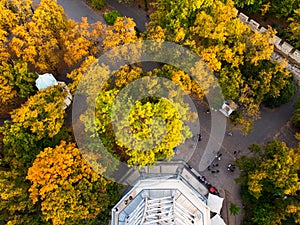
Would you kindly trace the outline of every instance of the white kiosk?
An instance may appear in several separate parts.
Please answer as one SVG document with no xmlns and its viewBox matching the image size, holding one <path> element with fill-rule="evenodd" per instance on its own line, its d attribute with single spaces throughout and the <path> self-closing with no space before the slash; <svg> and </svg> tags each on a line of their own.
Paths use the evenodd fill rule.
<svg viewBox="0 0 300 225">
<path fill-rule="evenodd" d="M 234 101 L 230 100 L 228 101 L 224 101 L 221 109 L 218 110 L 227 117 L 229 117 L 230 114 L 237 109 L 238 106 L 237 105 Z"/>
</svg>

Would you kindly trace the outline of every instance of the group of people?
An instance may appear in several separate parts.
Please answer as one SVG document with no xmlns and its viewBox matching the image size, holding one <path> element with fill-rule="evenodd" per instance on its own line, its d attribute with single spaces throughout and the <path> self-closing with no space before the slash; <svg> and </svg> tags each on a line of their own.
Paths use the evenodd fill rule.
<svg viewBox="0 0 300 225">
<path fill-rule="evenodd" d="M 208 170 L 212 172 L 210 173 L 218 173 L 221 172 L 217 169 L 215 170 L 213 169 L 219 166 L 219 165 L 217 162 L 216 164 L 214 163 L 210 166 L 208 166 Z"/>
<path fill-rule="evenodd" d="M 234 172 L 236 168 L 237 167 L 233 164 L 229 163 L 227 167 L 228 170 L 232 172 Z"/>
<path fill-rule="evenodd" d="M 209 172 L 210 170 L 212 174 L 213 173 L 219 173 L 220 171 L 221 170 L 217 169 L 219 165 L 218 163 L 213 163 L 207 168 Z M 233 172 L 235 171 L 236 167 L 234 164 L 230 163 L 229 163 L 227 167 L 227 170 Z M 215 158 L 219 161 L 221 160 L 222 154 L 220 153 L 216 155 Z M 236 151 L 233 153 L 236 154 L 239 152 L 241 151 L 236 152 L 238 151 Z"/>
</svg>

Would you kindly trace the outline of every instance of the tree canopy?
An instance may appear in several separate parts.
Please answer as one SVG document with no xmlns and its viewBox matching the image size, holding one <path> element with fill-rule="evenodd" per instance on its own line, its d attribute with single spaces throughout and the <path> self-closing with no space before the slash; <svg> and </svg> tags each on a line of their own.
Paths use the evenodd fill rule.
<svg viewBox="0 0 300 225">
<path fill-rule="evenodd" d="M 240 8 L 246 8 L 252 12 L 256 12 L 260 10 L 264 10 L 262 9 L 267 6 L 268 10 L 268 12 L 274 14 L 278 17 L 284 17 L 290 16 L 293 12 L 293 10 L 300 8 L 300 4 L 299 1 L 295 0 L 285 0 L 281 1 L 277 0 L 270 1 L 266 0 L 234 0 L 236 6 Z"/>
<path fill-rule="evenodd" d="M 171 70 L 166 67 L 162 70 L 158 69 L 147 73 L 137 66 L 126 66 L 114 73 L 114 77 L 108 80 L 109 85 L 105 85 L 103 90 L 101 90 L 96 100 L 95 122 L 96 128 L 103 144 L 110 153 L 119 157 L 130 165 L 135 166 L 142 167 L 153 164 L 158 160 L 170 159 L 174 154 L 173 149 L 182 143 L 192 135 L 189 127 L 185 125 L 186 122 L 193 121 L 197 116 L 190 112 L 187 103 L 184 102 L 184 92 L 180 93 L 175 91 L 173 86 L 169 86 L 168 82 L 161 82 L 156 79 L 159 78 L 176 77 L 176 73 L 180 73 L 184 76 L 187 76 L 184 72 Z M 137 101 L 133 100 L 131 96 L 138 96 L 143 92 L 155 94 L 161 93 L 162 90 L 169 90 L 166 94 L 166 98 L 155 97 L 151 95 Z M 122 100 L 116 99 L 122 87 L 138 79 L 142 82 L 135 85 L 124 92 L 122 90 Z M 85 125 L 85 130 L 93 135 L 88 114 L 84 114 L 81 118 Z M 190 85 L 184 84 L 187 90 L 190 94 L 192 87 L 192 82 Z"/>
<path fill-rule="evenodd" d="M 234 7 L 234 3 L 230 0 L 225 2 L 218 0 L 213 3 L 209 1 L 197 1 L 193 4 L 188 4 L 184 1 L 174 1 L 170 0 L 168 5 L 158 1 L 156 3 L 156 10 L 151 16 L 151 20 L 149 24 L 146 37 L 155 39 L 165 35 L 166 40 L 174 41 L 189 47 L 196 52 L 215 74 L 223 91 L 224 98 L 233 100 L 238 104 L 243 116 L 240 122 L 244 127 L 245 134 L 249 129 L 248 123 L 259 117 L 259 107 L 266 95 L 270 95 L 275 98 L 279 96 L 281 90 L 285 88 L 289 83 L 291 75 L 288 71 L 284 69 L 285 63 L 270 62 L 270 57 L 275 47 L 271 43 L 276 32 L 270 28 L 264 33 L 253 32 L 249 27 L 241 22 L 236 16 L 237 11 Z M 155 27 L 158 28 L 157 35 L 155 35 Z M 174 13 L 178 14 L 175 18 Z M 171 6 L 172 10 L 168 10 Z"/>
<path fill-rule="evenodd" d="M 64 99 L 65 95 L 59 87 L 55 86 L 39 92 L 31 97 L 19 108 L 11 112 L 12 121 L 6 121 L 4 125 L 1 129 L 3 135 L 4 155 L 1 161 L 1 166 L 6 169 L 0 171 L 1 186 L 0 184 L 1 196 L 1 209 L 0 218 L 5 221 L 14 224 L 42 224 L 44 220 L 39 217 L 39 207 L 35 207 L 29 199 L 29 195 L 28 190 L 30 186 L 26 180 L 27 169 L 31 166 L 35 157 L 40 151 L 46 147 L 51 147 L 59 144 L 60 140 L 69 140 L 69 136 L 68 132 L 64 126 L 65 111 L 63 109 Z"/>
<path fill-rule="evenodd" d="M 238 167 L 242 170 L 240 178 L 238 180 L 243 186 L 242 196 L 247 205 L 247 209 L 249 209 L 247 219 L 259 225 L 268 224 L 280 224 L 287 219 L 291 219 L 296 223 L 300 223 L 300 200 L 299 198 L 300 184 L 299 180 L 300 162 L 299 146 L 293 149 L 286 146 L 285 142 L 272 141 L 262 148 L 256 145 L 255 148 L 253 146 L 249 149 L 256 149 L 257 155 L 252 157 L 243 157 L 238 160 Z"/>
<path fill-rule="evenodd" d="M 71 224 L 70 221 L 75 221 L 78 223 L 83 220 L 95 219 L 99 213 L 105 211 L 110 204 L 108 195 L 105 189 L 112 183 L 106 180 L 96 173 L 92 169 L 82 157 L 79 149 L 76 148 L 74 143 L 67 143 L 62 140 L 61 144 L 53 148 L 46 148 L 38 154 L 31 168 L 29 168 L 27 177 L 31 182 L 31 186 L 29 190 L 32 202 L 41 204 L 41 209 L 46 221 L 51 220 L 53 225 L 64 224 Z"/>
</svg>

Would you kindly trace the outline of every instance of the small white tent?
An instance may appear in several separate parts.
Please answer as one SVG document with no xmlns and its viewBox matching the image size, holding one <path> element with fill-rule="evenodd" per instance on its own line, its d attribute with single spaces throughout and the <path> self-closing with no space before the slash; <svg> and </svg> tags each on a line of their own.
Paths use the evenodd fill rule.
<svg viewBox="0 0 300 225">
<path fill-rule="evenodd" d="M 216 195 L 211 194 L 209 193 L 208 195 L 207 204 L 210 209 L 211 212 L 216 212 L 214 213 L 220 214 L 221 209 L 222 207 L 223 201 L 224 199 Z"/>
<path fill-rule="evenodd" d="M 35 82 L 36 82 L 36 87 L 40 90 L 47 88 L 51 86 L 57 85 L 58 84 L 57 81 L 53 75 L 48 73 L 44 73 L 46 74 L 40 75 L 39 76 Z"/>
<path fill-rule="evenodd" d="M 211 220 L 211 225 L 226 225 L 226 224 L 222 218 L 221 218 L 219 214 L 216 214 Z"/>
</svg>

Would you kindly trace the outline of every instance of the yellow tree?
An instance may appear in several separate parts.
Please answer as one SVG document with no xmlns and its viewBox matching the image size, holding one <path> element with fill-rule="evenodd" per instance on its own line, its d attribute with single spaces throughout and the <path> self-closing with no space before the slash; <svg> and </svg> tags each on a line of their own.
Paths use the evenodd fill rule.
<svg viewBox="0 0 300 225">
<path fill-rule="evenodd" d="M 42 224 L 51 225 L 42 219 L 39 213 L 39 208 L 34 206 L 29 196 L 28 190 L 30 186 L 26 180 L 24 174 L 28 171 L 23 168 L 18 170 L 1 170 L 0 173 L 0 220 L 12 225 L 30 224 L 35 225 Z"/>
<path fill-rule="evenodd" d="M 9 44 L 10 48 L 14 54 L 14 56 L 32 65 L 41 72 L 45 72 L 50 70 L 54 70 L 60 60 L 60 55 L 61 53 L 59 45 L 59 36 L 60 30 L 66 30 L 69 26 L 66 14 L 64 14 L 62 7 L 56 4 L 56 1 L 42 0 L 35 11 L 31 16 L 31 20 L 18 24 L 12 31 L 13 37 Z"/>
<path fill-rule="evenodd" d="M 80 81 L 83 76 L 88 70 L 88 69 L 92 64 L 96 62 L 96 58 L 92 56 L 89 56 L 82 62 L 80 66 L 76 68 L 69 73 L 68 72 L 67 77 L 73 80 L 73 82 L 69 84 L 68 85 L 69 89 L 74 93 Z"/>
<path fill-rule="evenodd" d="M 293 17 L 292 17 L 288 19 L 290 22 L 287 30 L 291 33 L 288 38 L 290 41 L 294 46 L 294 47 L 299 48 L 300 46 L 300 12 L 300 8 L 295 10 L 294 9 L 294 13 Z"/>
<path fill-rule="evenodd" d="M 117 17 L 117 18 L 113 26 L 108 26 L 105 32 L 105 35 L 102 43 L 103 45 L 104 51 L 106 51 L 113 48 L 124 44 L 138 41 L 139 39 L 134 28 L 136 25 L 132 18 L 122 17 Z"/>
<path fill-rule="evenodd" d="M 184 142 L 187 138 L 192 136 L 188 126 L 183 123 L 195 119 L 195 115 L 189 112 L 188 108 L 182 101 L 182 97 L 177 93 L 172 97 L 173 91 L 170 87 L 163 87 L 164 83 L 158 84 L 156 80 L 146 76 L 144 82 L 137 84 L 130 92 L 131 95 L 139 94 L 142 91 L 147 90 L 147 93 L 154 93 L 158 90 L 171 90 L 169 94 L 171 101 L 163 98 L 148 97 L 132 104 L 130 97 L 125 97 L 125 101 L 118 102 L 114 104 L 117 95 L 119 91 L 115 89 L 101 92 L 97 98 L 96 103 L 96 116 L 95 120 L 96 128 L 103 143 L 108 150 L 113 154 L 118 154 L 122 159 L 127 161 L 130 165 L 141 167 L 148 165 L 153 164 L 158 160 L 170 159 L 174 155 L 173 148 Z M 86 117 L 81 117 L 85 125 L 88 132 L 89 130 L 89 123 L 86 122 Z M 122 111 L 115 112 L 116 107 L 120 107 Z M 123 115 L 127 110 L 129 106 L 129 115 Z M 125 92 L 124 96 L 128 96 Z"/>
<path fill-rule="evenodd" d="M 73 21 L 69 21 L 70 27 L 67 31 L 63 30 L 60 30 L 60 36 L 63 48 L 64 56 L 63 58 L 65 63 L 70 67 L 83 60 L 90 56 L 96 56 L 100 51 L 100 39 L 103 39 L 105 30 L 106 29 L 105 25 L 99 22 L 92 24 L 88 24 L 87 18 L 83 17 L 81 22 L 79 23 Z"/>
<path fill-rule="evenodd" d="M 194 78 L 188 74 L 181 70 L 169 65 L 164 65 L 161 70 L 155 70 L 152 75 L 156 75 L 168 78 L 175 82 L 177 84 L 182 87 L 186 94 L 190 94 L 193 93 L 197 95 L 199 99 L 203 99 L 205 91 L 208 91 L 209 88 L 212 87 L 212 82 L 211 78 L 208 73 L 204 71 L 200 64 L 196 64 L 194 68 L 192 68 L 192 73 L 193 71 Z M 198 85 L 201 83 L 201 87 Z"/>
<path fill-rule="evenodd" d="M 279 93 L 288 82 L 286 82 L 291 76 L 275 64 L 271 64 L 269 60 L 274 47 L 271 43 L 276 32 L 270 28 L 264 33 L 253 32 L 249 27 L 241 22 L 236 16 L 237 11 L 232 0 L 226 2 L 218 0 L 213 3 L 209 1 L 195 1 L 191 3 L 185 0 L 176 1 L 168 0 L 169 4 L 165 4 L 166 2 L 159 1 L 155 2 L 157 10 L 151 17 L 151 21 L 148 27 L 148 33 L 155 38 L 155 27 L 162 27 L 156 32 L 157 36 L 161 36 L 161 29 L 165 29 L 166 39 L 188 46 L 198 54 L 207 65 L 215 74 L 222 88 L 223 94 L 226 99 L 233 99 L 239 104 L 239 108 L 243 113 L 243 118 L 240 120 L 243 124 L 246 132 L 251 126 L 251 121 L 259 116 L 259 107 L 265 95 L 270 94 Z M 181 80 L 181 84 L 185 83 L 190 86 L 187 76 L 183 76 L 183 74 L 177 74 L 174 78 L 177 82 Z M 204 86 L 209 86 L 212 82 L 204 82 Z M 276 81 L 278 76 L 282 83 Z"/>
<path fill-rule="evenodd" d="M 21 124 L 23 128 L 30 130 L 32 133 L 36 134 L 36 138 L 40 139 L 46 136 L 51 137 L 55 136 L 60 130 L 63 125 L 64 121 L 65 112 L 63 108 L 65 103 L 64 104 L 65 94 L 59 86 L 54 86 L 38 92 L 36 95 L 30 97 L 27 102 L 17 109 L 12 112 L 11 115 L 12 122 L 15 123 Z"/>
<path fill-rule="evenodd" d="M 128 66 L 126 65 L 116 72 L 114 73 L 115 83 L 115 84 L 118 89 L 122 88 L 126 85 L 142 76 L 142 69 L 138 67 L 132 66 Z"/>
<path fill-rule="evenodd" d="M 64 98 L 64 94 L 58 86 L 54 86 L 40 92 L 29 98 L 27 102 L 11 113 L 12 117 L 12 121 L 6 121 L 0 130 L 3 135 L 3 158 L 1 158 L 1 166 L 6 169 L 0 171 L 0 178 L 1 182 L 0 189 L 0 219 L 10 224 L 47 224 L 39 214 L 40 208 L 35 206 L 30 202 L 28 191 L 29 185 L 25 178 L 28 169 L 31 165 L 36 155 L 45 147 L 54 146 L 60 143 L 60 140 L 69 140 L 69 135 L 64 126 L 63 128 L 65 111 L 63 110 Z"/>
<path fill-rule="evenodd" d="M 29 190 L 32 202 L 36 204 L 41 204 L 41 209 L 46 221 L 51 220 L 53 225 L 68 224 L 68 222 L 76 221 L 80 224 L 80 220 L 90 220 L 96 218 L 98 214 L 102 213 L 108 208 L 110 199 L 106 189 L 111 183 L 92 170 L 92 169 L 82 157 L 79 149 L 76 148 L 74 143 L 67 143 L 62 141 L 60 145 L 53 148 L 45 148 L 36 158 L 32 166 L 28 171 L 27 179 L 31 182 L 31 186 Z"/>
<path fill-rule="evenodd" d="M 13 65 L 2 62 L 2 65 L 0 65 L 0 78 L 2 81 L 0 84 L 0 101 L 4 104 L 8 104 L 13 98 L 17 96 L 25 98 L 37 91 L 35 85 L 35 81 L 38 76 L 36 73 L 30 73 L 27 67 L 27 63 L 17 62 L 13 63 Z"/>
<path fill-rule="evenodd" d="M 121 126 L 117 127 L 117 131 L 122 139 L 117 139 L 117 144 L 128 149 L 125 150 L 129 157 L 128 164 L 130 165 L 137 166 L 141 168 L 147 165 L 155 164 L 156 161 L 161 160 L 170 160 L 174 153 L 173 149 L 184 142 L 188 138 L 192 136 L 192 135 L 188 127 L 184 125 L 184 119 L 185 115 L 181 115 L 178 110 L 171 101 L 162 98 L 157 101 L 142 103 L 141 101 L 137 102 L 131 110 L 131 112 L 128 118 L 129 122 L 127 127 L 124 122 Z"/>
<path fill-rule="evenodd" d="M 151 14 L 151 20 L 149 24 L 148 23 L 148 28 L 153 29 L 157 26 L 159 26 L 163 28 L 167 28 L 166 39 L 171 41 L 175 40 L 179 43 L 183 43 L 186 38 L 187 38 L 188 34 L 188 29 L 192 24 L 194 20 L 196 12 L 204 9 L 214 4 L 214 1 L 208 0 L 179 0 L 181 1 L 173 0 L 158 0 L 153 4 L 156 9 L 154 13 Z"/>
</svg>

